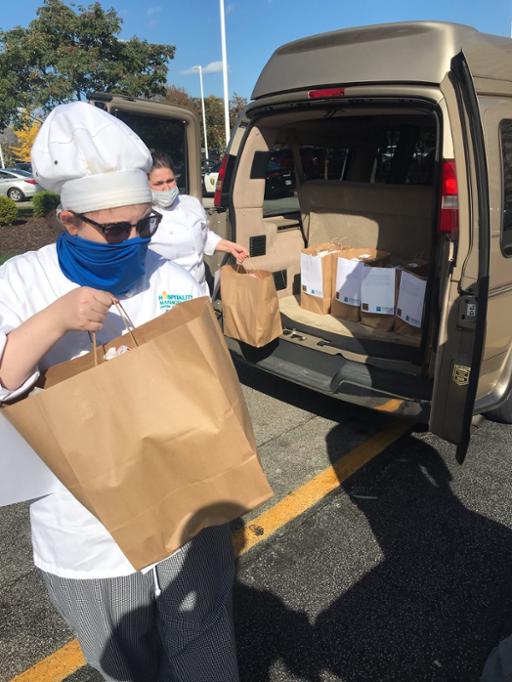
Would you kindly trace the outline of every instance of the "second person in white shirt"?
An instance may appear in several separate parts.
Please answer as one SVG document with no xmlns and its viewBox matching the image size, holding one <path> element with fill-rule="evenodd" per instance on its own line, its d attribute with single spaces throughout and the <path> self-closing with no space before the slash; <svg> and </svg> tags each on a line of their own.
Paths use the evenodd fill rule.
<svg viewBox="0 0 512 682">
<path fill-rule="evenodd" d="M 204 296 L 210 294 L 205 276 L 204 254 L 211 255 L 217 251 L 230 253 L 241 264 L 248 255 L 247 249 L 242 245 L 223 239 L 209 228 L 205 211 L 200 201 L 194 197 L 187 195 L 180 195 L 171 161 L 167 155 L 159 152 L 152 152 L 153 164 L 149 176 L 149 185 L 152 192 L 153 209 L 163 215 L 158 229 L 151 241 L 150 248 L 169 260 L 176 262 L 190 272 L 199 285 Z"/>
</svg>

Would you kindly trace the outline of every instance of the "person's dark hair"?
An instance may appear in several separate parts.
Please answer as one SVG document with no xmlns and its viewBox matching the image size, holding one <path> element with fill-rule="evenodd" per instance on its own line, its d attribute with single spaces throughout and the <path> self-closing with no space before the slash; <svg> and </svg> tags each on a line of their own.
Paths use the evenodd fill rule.
<svg viewBox="0 0 512 682">
<path fill-rule="evenodd" d="M 156 169 L 161 168 L 169 168 L 174 174 L 174 165 L 172 160 L 170 156 L 164 152 L 159 151 L 151 150 L 152 162 L 152 166 L 150 172 Z"/>
</svg>

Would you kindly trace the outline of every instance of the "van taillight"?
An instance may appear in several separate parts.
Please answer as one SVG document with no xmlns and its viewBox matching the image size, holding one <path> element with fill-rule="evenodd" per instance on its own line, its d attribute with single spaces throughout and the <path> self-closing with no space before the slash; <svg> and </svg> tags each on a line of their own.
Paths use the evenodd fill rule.
<svg viewBox="0 0 512 682">
<path fill-rule="evenodd" d="M 225 154 L 222 160 L 221 165 L 219 169 L 218 175 L 214 197 L 214 205 L 217 209 L 222 207 L 221 199 L 223 182 L 225 176 L 228 159 L 229 154 Z"/>
<path fill-rule="evenodd" d="M 451 159 L 442 161 L 441 178 L 441 186 L 442 190 L 438 228 L 439 232 L 447 234 L 452 234 L 457 232 L 459 227 L 459 213 L 458 190 L 455 161 Z"/>
<path fill-rule="evenodd" d="M 308 99 L 316 99 L 345 96 L 345 88 L 341 87 L 335 87 L 333 88 L 328 88 L 312 90 L 308 92 Z"/>
</svg>

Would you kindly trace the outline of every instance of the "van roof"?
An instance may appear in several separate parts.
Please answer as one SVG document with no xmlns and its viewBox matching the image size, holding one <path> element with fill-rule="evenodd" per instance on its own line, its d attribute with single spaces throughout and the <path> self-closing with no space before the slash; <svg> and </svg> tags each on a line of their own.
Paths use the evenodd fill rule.
<svg viewBox="0 0 512 682">
<path fill-rule="evenodd" d="M 512 39 L 483 33 L 469 26 L 443 22 L 423 21 L 381 24 L 335 31 L 316 35 L 285 44 L 275 51 L 263 69 L 252 93 L 253 99 L 280 93 L 336 85 L 389 82 L 439 84 L 449 70 L 451 59 L 462 50 L 474 76 L 512 81 Z"/>
</svg>

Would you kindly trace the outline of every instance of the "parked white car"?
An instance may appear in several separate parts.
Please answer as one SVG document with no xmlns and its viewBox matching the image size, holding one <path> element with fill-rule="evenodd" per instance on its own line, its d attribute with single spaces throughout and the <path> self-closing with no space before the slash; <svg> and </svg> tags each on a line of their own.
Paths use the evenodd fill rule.
<svg viewBox="0 0 512 682">
<path fill-rule="evenodd" d="M 17 202 L 21 202 L 30 198 L 38 191 L 42 189 L 37 183 L 30 172 L 21 169 L 13 168 L 0 169 L 0 194 L 5 195 Z"/>
</svg>

